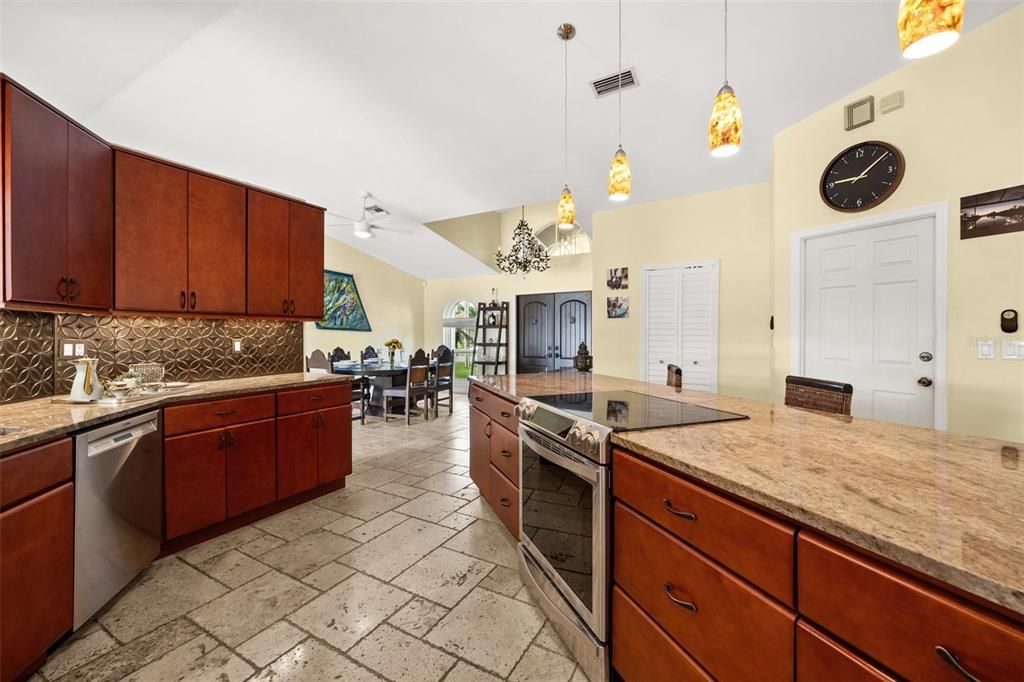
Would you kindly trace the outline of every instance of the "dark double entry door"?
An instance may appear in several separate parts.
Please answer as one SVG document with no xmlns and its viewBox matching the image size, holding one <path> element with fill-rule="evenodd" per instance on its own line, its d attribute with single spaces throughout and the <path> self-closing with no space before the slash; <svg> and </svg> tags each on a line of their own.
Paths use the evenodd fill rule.
<svg viewBox="0 0 1024 682">
<path fill-rule="evenodd" d="M 591 318 L 592 314 L 591 291 L 521 295 L 517 297 L 517 359 L 516 372 L 521 373 L 540 372 L 573 367 L 573 360 L 582 341 L 591 346 Z"/>
</svg>

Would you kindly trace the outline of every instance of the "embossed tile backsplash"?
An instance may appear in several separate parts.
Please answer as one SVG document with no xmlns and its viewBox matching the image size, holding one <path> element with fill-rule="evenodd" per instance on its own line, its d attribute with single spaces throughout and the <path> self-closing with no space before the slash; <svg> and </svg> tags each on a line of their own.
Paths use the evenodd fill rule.
<svg viewBox="0 0 1024 682">
<path fill-rule="evenodd" d="M 293 322 L 124 317 L 28 313 L 0 311 L 0 403 L 69 393 L 74 374 L 72 363 L 56 356 L 63 341 L 85 342 L 88 356 L 99 358 L 99 374 L 106 379 L 125 371 L 128 365 L 139 362 L 157 362 L 165 364 L 167 380 L 194 381 L 274 374 L 303 371 L 303 323 Z M 242 353 L 231 352 L 232 339 L 242 340 Z"/>
</svg>

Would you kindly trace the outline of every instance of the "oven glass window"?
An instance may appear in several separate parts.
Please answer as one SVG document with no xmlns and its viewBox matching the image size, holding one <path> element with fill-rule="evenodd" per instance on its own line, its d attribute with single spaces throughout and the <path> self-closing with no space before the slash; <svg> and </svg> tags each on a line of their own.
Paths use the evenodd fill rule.
<svg viewBox="0 0 1024 682">
<path fill-rule="evenodd" d="M 539 456 L 524 442 L 522 456 L 523 464 L 522 487 L 522 520 L 523 530 L 546 560 L 589 611 L 593 612 L 592 594 L 593 574 L 593 533 L 592 484 L 566 469 Z"/>
</svg>

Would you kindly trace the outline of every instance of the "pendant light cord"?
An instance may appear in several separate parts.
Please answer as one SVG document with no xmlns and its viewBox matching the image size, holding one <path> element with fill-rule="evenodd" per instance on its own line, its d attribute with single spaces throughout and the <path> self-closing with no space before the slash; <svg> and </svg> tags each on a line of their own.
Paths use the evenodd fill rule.
<svg viewBox="0 0 1024 682">
<path fill-rule="evenodd" d="M 621 133 L 622 127 L 622 36 L 622 0 L 618 0 L 618 5 L 618 98 L 618 141 L 620 149 L 622 145 L 622 137 Z"/>
<path fill-rule="evenodd" d="M 724 38 L 723 44 L 724 44 L 723 71 L 724 69 L 724 84 L 728 84 L 727 70 L 728 64 L 728 0 L 724 0 L 724 20 L 723 24 Z"/>
<path fill-rule="evenodd" d="M 563 174 L 566 186 L 568 177 L 567 166 L 567 153 L 568 145 L 567 140 L 568 134 L 567 95 L 567 53 L 568 39 L 563 39 L 564 49 L 564 72 L 563 95 L 563 104 L 564 122 L 563 137 L 564 155 Z"/>
</svg>

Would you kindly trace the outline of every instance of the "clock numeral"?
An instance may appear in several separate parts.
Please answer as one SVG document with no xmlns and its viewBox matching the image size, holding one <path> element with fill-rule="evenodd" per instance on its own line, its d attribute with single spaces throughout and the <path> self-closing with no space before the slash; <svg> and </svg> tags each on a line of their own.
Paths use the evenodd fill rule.
<svg viewBox="0 0 1024 682">
<path fill-rule="evenodd" d="M 862 198 L 858 198 L 856 201 L 856 206 L 858 207 L 862 206 L 863 201 Z"/>
<path fill-rule="evenodd" d="M 865 154 L 864 148 L 860 148 L 855 151 L 855 158 L 862 158 Z"/>
</svg>

